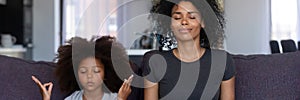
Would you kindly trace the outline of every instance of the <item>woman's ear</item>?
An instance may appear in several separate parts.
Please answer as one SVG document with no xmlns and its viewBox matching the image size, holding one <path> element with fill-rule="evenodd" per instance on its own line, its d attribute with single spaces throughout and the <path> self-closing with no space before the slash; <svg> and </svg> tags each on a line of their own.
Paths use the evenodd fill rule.
<svg viewBox="0 0 300 100">
<path fill-rule="evenodd" d="M 201 28 L 205 28 L 205 25 L 204 20 L 203 18 L 200 22 L 200 24 Z"/>
</svg>

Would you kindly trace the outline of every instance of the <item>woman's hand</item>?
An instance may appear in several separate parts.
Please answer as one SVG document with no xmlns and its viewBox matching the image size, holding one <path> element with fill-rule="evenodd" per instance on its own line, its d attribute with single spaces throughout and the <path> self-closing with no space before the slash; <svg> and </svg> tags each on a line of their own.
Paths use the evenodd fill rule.
<svg viewBox="0 0 300 100">
<path fill-rule="evenodd" d="M 118 96 L 118 100 L 126 100 L 129 95 L 131 92 L 131 86 L 130 88 L 133 76 L 132 74 L 128 79 L 128 80 L 125 79 L 120 89 L 119 88 Z"/>
<path fill-rule="evenodd" d="M 32 80 L 39 86 L 41 95 L 43 96 L 43 100 L 50 100 L 52 90 L 53 86 L 52 82 L 47 83 L 43 84 L 34 76 L 32 76 Z M 47 89 L 48 86 L 48 91 Z"/>
</svg>

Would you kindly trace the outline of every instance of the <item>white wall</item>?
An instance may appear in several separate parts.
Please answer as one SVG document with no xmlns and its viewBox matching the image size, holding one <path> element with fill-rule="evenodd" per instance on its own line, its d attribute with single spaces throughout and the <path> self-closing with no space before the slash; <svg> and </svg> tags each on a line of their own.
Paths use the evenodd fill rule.
<svg viewBox="0 0 300 100">
<path fill-rule="evenodd" d="M 137 33 L 143 33 L 146 29 L 150 28 L 150 22 L 148 19 L 148 18 L 152 5 L 150 0 L 123 0 L 119 2 L 120 6 L 121 7 L 117 10 L 124 12 L 121 14 L 123 14 L 122 25 L 119 25 L 118 35 L 118 39 L 124 46 L 124 47 L 128 49 L 129 48 L 133 45 L 135 40 L 136 40 L 143 35 Z"/>
<path fill-rule="evenodd" d="M 58 32 L 59 26 L 58 20 L 54 18 L 56 17 L 58 13 L 55 9 L 58 10 L 54 5 L 56 4 L 54 3 L 58 3 L 58 0 L 33 0 L 33 60 L 40 61 L 38 60 L 49 61 L 53 61 L 53 60 L 55 56 L 58 43 L 59 41 L 54 37 L 58 37 L 59 33 Z"/>
<path fill-rule="evenodd" d="M 57 48 L 59 44 L 59 20 L 54 18 L 59 18 L 59 10 L 57 6 L 59 5 L 59 0 L 33 0 L 33 55 L 33 60 L 40 61 L 38 60 L 49 61 L 53 61 L 54 57 L 55 57 Z M 125 39 L 122 43 L 129 46 L 139 35 L 135 35 L 136 32 L 143 32 L 145 29 L 149 27 L 149 23 L 145 14 L 145 12 L 148 13 L 151 6 L 150 1 L 140 0 L 119 0 L 122 5 L 118 5 L 126 8 L 124 12 L 125 14 L 124 18 L 125 23 L 120 30 L 123 34 L 120 35 L 126 37 L 119 40 Z M 126 41 L 126 39 L 130 39 L 130 41 Z M 125 33 L 123 29 L 126 28 Z"/>
<path fill-rule="evenodd" d="M 269 54 L 270 52 L 269 42 L 270 38 L 270 8 L 269 10 L 270 6 L 269 0 L 224 0 L 225 4 L 225 14 L 227 21 L 227 26 L 225 30 L 226 37 L 225 40 L 225 49 L 229 52 L 235 54 L 246 54 L 244 55 L 253 54 Z"/>
<path fill-rule="evenodd" d="M 269 47 L 270 31 L 269 0 L 225 0 L 225 15 L 227 19 L 227 26 L 225 32 L 226 36 L 225 41 L 225 49 L 229 52 L 235 54 L 266 54 L 270 53 Z M 58 37 L 59 33 L 58 32 L 58 22 L 55 18 L 55 16 L 59 16 L 55 10 L 56 7 L 54 5 L 59 0 L 33 0 L 33 43 L 34 47 L 33 52 L 33 60 L 37 60 L 52 61 L 55 56 L 58 44 L 58 40 L 55 40 L 55 37 Z M 135 32 L 141 32 L 143 28 L 137 27 L 135 23 L 134 31 L 130 32 L 124 32 L 133 34 Z M 129 11 L 135 11 L 136 8 L 132 6 L 132 9 Z M 142 6 L 148 5 L 147 3 Z M 136 19 L 144 20 L 139 18 Z M 142 9 L 136 10 L 138 11 Z M 137 21 L 140 22 L 144 21 Z"/>
</svg>

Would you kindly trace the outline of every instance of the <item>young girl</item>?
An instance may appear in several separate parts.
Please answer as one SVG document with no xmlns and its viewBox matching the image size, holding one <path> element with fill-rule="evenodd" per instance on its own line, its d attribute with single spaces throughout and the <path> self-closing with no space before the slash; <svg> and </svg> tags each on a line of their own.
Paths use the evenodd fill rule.
<svg viewBox="0 0 300 100">
<path fill-rule="evenodd" d="M 69 44 L 61 46 L 58 50 L 58 59 L 56 72 L 62 92 L 66 92 L 68 94 L 72 94 L 64 100 L 125 100 L 131 92 L 131 88 L 130 86 L 132 79 L 132 74 L 127 80 L 125 79 L 123 83 L 119 78 L 114 70 L 113 65 L 112 58 L 111 54 L 113 49 L 119 52 L 112 52 L 115 53 L 121 54 L 118 60 L 126 60 L 125 56 L 125 52 L 121 45 L 115 42 L 115 38 L 107 36 L 104 36 L 94 42 L 90 42 L 84 39 L 80 38 L 74 38 L 69 41 Z M 51 82 L 43 84 L 36 78 L 33 75 L 32 78 L 40 88 L 44 100 L 50 100 L 53 85 Z M 127 66 L 124 65 L 124 69 L 128 69 Z M 78 81 L 81 84 L 77 84 Z"/>
</svg>

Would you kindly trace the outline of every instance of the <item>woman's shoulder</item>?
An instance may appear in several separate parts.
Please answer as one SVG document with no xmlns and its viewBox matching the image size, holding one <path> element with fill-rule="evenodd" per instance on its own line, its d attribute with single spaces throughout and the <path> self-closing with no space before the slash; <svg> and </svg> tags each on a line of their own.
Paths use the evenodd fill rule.
<svg viewBox="0 0 300 100">
<path fill-rule="evenodd" d="M 153 50 L 152 50 L 147 52 L 143 55 L 144 60 L 145 59 L 149 59 L 155 55 L 160 55 L 160 57 L 162 57 L 167 58 L 165 57 L 169 58 L 167 57 L 172 57 L 172 50 L 165 51 Z"/>
<path fill-rule="evenodd" d="M 82 100 L 83 91 L 81 89 L 80 91 L 76 91 L 74 92 L 69 96 L 64 99 L 65 100 Z"/>
<path fill-rule="evenodd" d="M 143 61 L 141 62 L 146 63 L 150 60 L 150 59 L 154 57 L 164 58 L 168 57 L 166 58 L 170 57 L 170 56 L 169 52 L 172 52 L 170 51 L 162 51 L 156 50 L 152 50 L 147 52 L 143 55 Z"/>
<path fill-rule="evenodd" d="M 149 50 L 151 51 L 147 51 L 144 55 L 145 56 L 147 56 L 155 54 L 159 54 L 161 52 L 158 50 Z"/>
<path fill-rule="evenodd" d="M 165 50 L 161 51 L 157 50 L 152 50 L 145 53 L 144 56 L 156 54 L 165 54 L 169 53 L 173 51 L 173 49 L 169 50 Z"/>
<path fill-rule="evenodd" d="M 213 53 L 225 53 L 227 55 L 231 55 L 228 51 L 221 49 L 206 49 L 209 51 Z"/>
<path fill-rule="evenodd" d="M 210 53 L 212 56 L 214 55 L 218 57 L 222 57 L 226 57 L 227 61 L 231 61 L 233 58 L 232 59 L 232 54 L 225 50 L 217 49 L 212 49 L 211 48 Z M 223 55 L 224 56 L 222 56 L 222 55 Z"/>
</svg>

